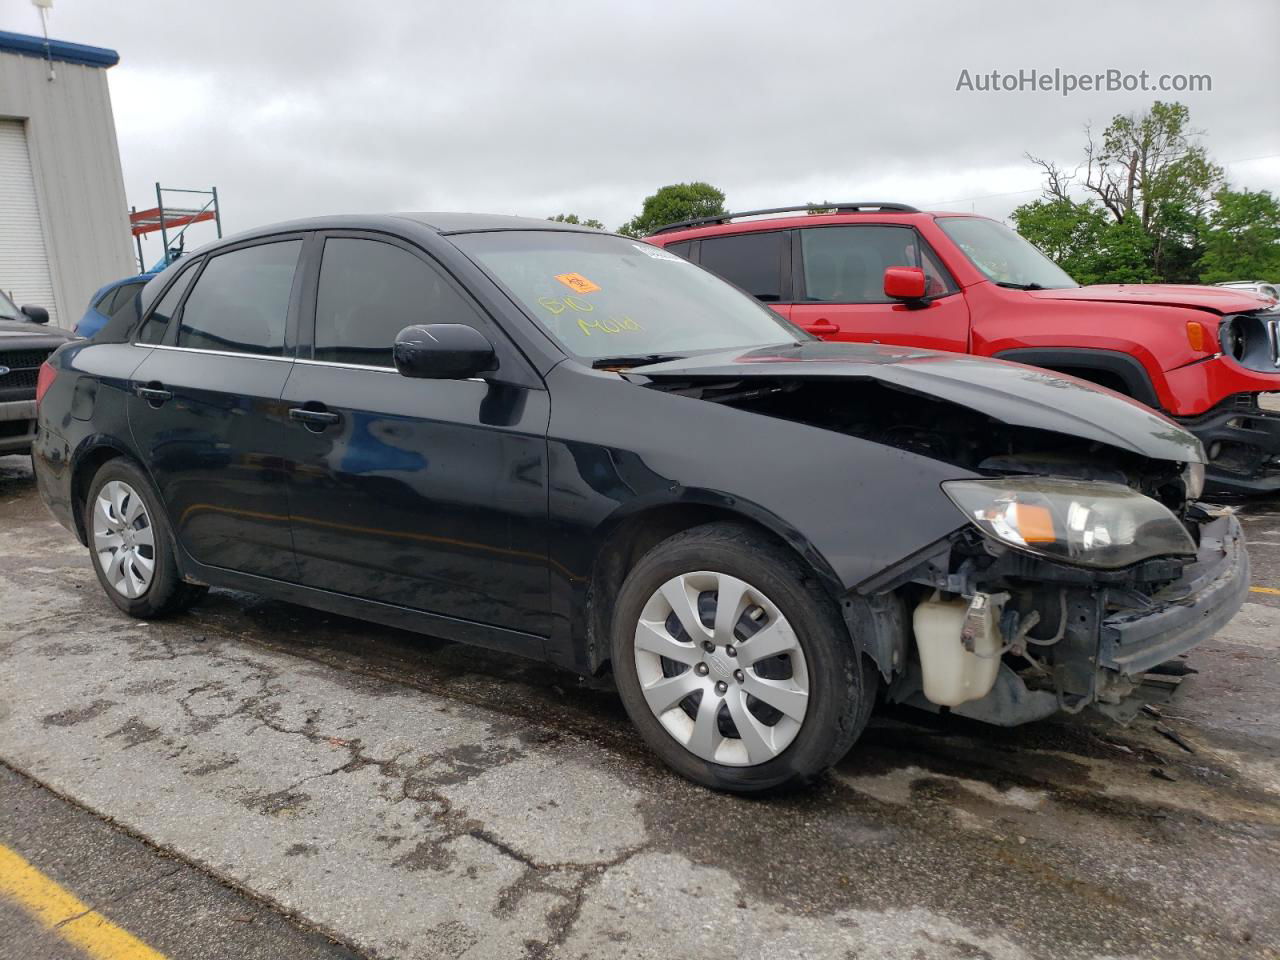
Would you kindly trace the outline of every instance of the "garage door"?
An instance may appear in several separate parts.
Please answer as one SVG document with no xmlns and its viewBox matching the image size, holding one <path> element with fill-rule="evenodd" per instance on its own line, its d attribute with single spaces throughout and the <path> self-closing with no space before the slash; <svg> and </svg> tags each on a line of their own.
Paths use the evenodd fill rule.
<svg viewBox="0 0 1280 960">
<path fill-rule="evenodd" d="M 36 304 L 48 309 L 52 324 L 58 323 L 50 267 L 40 221 L 33 174 L 27 144 L 25 126 L 22 121 L 0 120 L 0 288 L 9 293 L 17 304 Z"/>
</svg>

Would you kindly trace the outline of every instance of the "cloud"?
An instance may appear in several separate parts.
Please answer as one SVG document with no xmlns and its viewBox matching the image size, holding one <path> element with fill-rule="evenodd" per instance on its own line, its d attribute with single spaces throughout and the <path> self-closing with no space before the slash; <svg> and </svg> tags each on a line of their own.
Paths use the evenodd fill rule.
<svg viewBox="0 0 1280 960">
<path fill-rule="evenodd" d="M 228 229 L 320 213 L 418 209 L 467 209 L 544 216 L 568 210 L 616 225 L 634 214 L 644 196 L 663 183 L 703 178 L 725 189 L 732 207 L 770 206 L 814 200 L 895 199 L 924 204 L 983 197 L 951 207 L 1002 216 L 1038 185 L 1024 150 L 1072 163 L 1079 155 L 1084 124 L 1150 105 L 1153 93 L 969 93 L 954 90 L 960 72 L 1042 70 L 1208 73 L 1213 92 L 1180 95 L 1219 161 L 1280 153 L 1276 124 L 1280 6 L 1269 0 L 1211 4 L 1181 0 L 1159 4 L 1082 2 L 1052 7 L 1022 2 L 666 2 L 638 4 L 507 2 L 221 2 L 214 5 L 147 0 L 59 0 L 50 23 L 53 36 L 117 48 L 122 62 L 109 73 L 130 203 L 152 205 L 155 180 L 179 186 L 218 185 Z M 1230 176 L 1243 185 L 1280 190 L 1280 159 L 1231 166 Z M 0 27 L 36 32 L 35 11 L 9 8 Z"/>
</svg>

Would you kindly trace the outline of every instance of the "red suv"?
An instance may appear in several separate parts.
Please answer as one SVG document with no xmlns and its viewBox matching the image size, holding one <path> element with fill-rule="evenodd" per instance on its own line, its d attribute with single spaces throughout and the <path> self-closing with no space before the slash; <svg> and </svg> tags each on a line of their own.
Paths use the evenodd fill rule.
<svg viewBox="0 0 1280 960">
<path fill-rule="evenodd" d="M 804 329 L 825 339 L 911 345 L 1019 361 L 1093 381 L 1146 403 L 1180 422 L 1203 440 L 1209 460 L 1209 479 L 1220 488 L 1242 493 L 1280 492 L 1280 412 L 1262 408 L 1258 395 L 1280 389 L 1280 310 L 1275 301 L 1246 291 L 1191 285 L 1103 285 L 1082 287 L 1025 239 L 995 220 L 967 214 L 927 213 L 895 203 L 855 203 L 753 211 L 681 222 L 662 227 L 647 239 L 728 279 Z"/>
</svg>

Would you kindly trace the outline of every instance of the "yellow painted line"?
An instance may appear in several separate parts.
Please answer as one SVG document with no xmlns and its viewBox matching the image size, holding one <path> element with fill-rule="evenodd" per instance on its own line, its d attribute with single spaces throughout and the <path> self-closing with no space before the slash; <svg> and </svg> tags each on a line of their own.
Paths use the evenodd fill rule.
<svg viewBox="0 0 1280 960">
<path fill-rule="evenodd" d="M 73 894 L 45 875 L 14 851 L 0 843 L 0 895 L 10 900 L 43 926 L 67 942 L 77 947 L 94 960 L 165 960 L 164 956 L 81 901 Z"/>
<path fill-rule="evenodd" d="M 1253 592 L 1280 596 L 1280 589 L 1267 587 L 1253 586 L 1249 588 Z"/>
</svg>

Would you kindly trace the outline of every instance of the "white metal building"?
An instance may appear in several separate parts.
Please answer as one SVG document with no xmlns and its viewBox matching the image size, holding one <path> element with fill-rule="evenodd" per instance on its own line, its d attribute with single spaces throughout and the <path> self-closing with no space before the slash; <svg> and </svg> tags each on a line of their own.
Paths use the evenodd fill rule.
<svg viewBox="0 0 1280 960">
<path fill-rule="evenodd" d="M 124 187 L 106 73 L 120 58 L 112 50 L 0 31 L 0 286 L 17 303 L 45 306 L 53 323 L 69 328 L 80 318 L 97 287 L 136 272 Z"/>
</svg>

